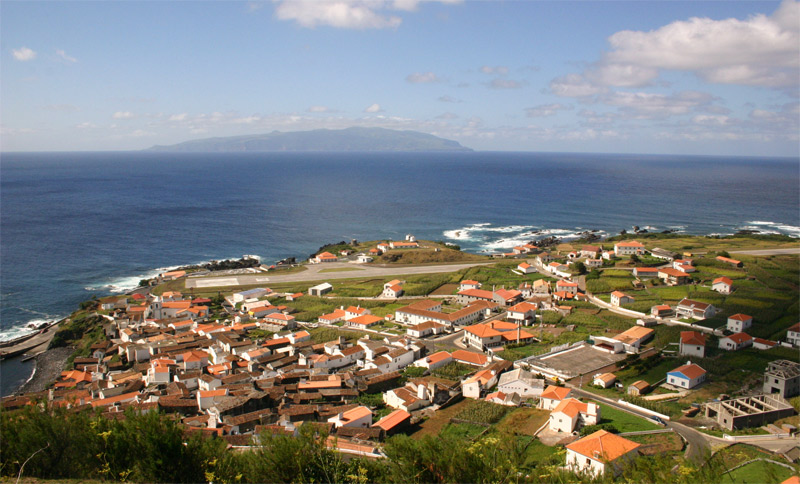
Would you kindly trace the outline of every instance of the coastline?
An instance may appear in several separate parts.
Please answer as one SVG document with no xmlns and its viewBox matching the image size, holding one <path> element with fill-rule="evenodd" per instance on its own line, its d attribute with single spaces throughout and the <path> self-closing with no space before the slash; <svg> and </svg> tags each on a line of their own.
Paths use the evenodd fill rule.
<svg viewBox="0 0 800 484">
<path fill-rule="evenodd" d="M 68 347 L 61 347 L 45 351 L 37 355 L 34 359 L 34 371 L 30 378 L 21 386 L 14 391 L 15 394 L 34 392 L 40 392 L 46 390 L 49 385 L 57 379 L 63 369 L 66 362 L 70 355 L 74 352 L 74 348 Z"/>
</svg>

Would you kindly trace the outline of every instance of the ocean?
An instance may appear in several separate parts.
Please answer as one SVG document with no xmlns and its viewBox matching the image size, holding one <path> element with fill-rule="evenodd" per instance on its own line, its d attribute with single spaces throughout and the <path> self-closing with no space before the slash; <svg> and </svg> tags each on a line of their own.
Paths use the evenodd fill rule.
<svg viewBox="0 0 800 484">
<path fill-rule="evenodd" d="M 172 267 L 254 254 L 269 262 L 291 256 L 305 258 L 323 244 L 343 240 L 399 239 L 410 233 L 421 239 L 442 240 L 459 244 L 464 250 L 489 253 L 507 250 L 519 243 L 551 235 L 569 238 L 586 229 L 611 236 L 636 225 L 651 231 L 673 230 L 694 234 L 730 234 L 743 229 L 800 236 L 800 164 L 796 158 L 759 159 L 727 157 L 497 152 L 417 153 L 202 153 L 92 152 L 88 153 L 3 153 L 0 163 L 0 340 L 24 334 L 27 322 L 63 318 L 88 298 L 131 290 L 139 281 Z M 31 368 L 22 364 L 12 372 L 5 363 L 0 374 L 3 395 L 8 393 L 12 380 L 30 374 Z"/>
</svg>

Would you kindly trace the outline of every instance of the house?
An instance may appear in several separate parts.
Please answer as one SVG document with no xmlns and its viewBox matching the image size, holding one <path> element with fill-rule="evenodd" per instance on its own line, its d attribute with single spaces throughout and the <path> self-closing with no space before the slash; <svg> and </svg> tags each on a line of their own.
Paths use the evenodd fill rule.
<svg viewBox="0 0 800 484">
<path fill-rule="evenodd" d="M 783 360 L 777 360 L 769 363 L 764 375 L 763 393 L 772 394 L 777 393 L 783 398 L 791 398 L 800 394 L 800 365 L 797 361 Z"/>
<path fill-rule="evenodd" d="M 319 254 L 312 260 L 317 263 L 322 263 L 337 262 L 338 260 L 337 256 L 326 251 Z"/>
<path fill-rule="evenodd" d="M 534 336 L 526 331 L 522 330 L 519 324 L 503 321 L 492 321 L 487 323 L 480 323 L 466 327 L 464 331 L 464 343 L 468 345 L 479 349 L 490 348 L 501 346 L 511 343 L 521 343 L 533 341 Z"/>
<path fill-rule="evenodd" d="M 471 377 L 466 380 L 462 383 L 462 393 L 464 397 L 471 398 L 480 398 L 481 392 L 494 386 L 497 382 L 497 377 L 496 370 L 492 369 L 486 369 L 477 372 Z"/>
<path fill-rule="evenodd" d="M 374 260 L 372 256 L 363 254 L 361 254 L 357 256 L 357 263 L 362 264 L 370 263 Z M 374 251 L 378 253 L 377 249 L 370 249 L 370 252 Z"/>
<path fill-rule="evenodd" d="M 589 268 L 589 269 L 602 267 L 603 262 L 602 259 L 597 258 L 599 259 L 585 259 L 584 262 L 585 267 Z"/>
<path fill-rule="evenodd" d="M 459 349 L 450 354 L 456 362 L 473 366 L 479 367 L 483 367 L 489 362 L 489 358 L 483 353 L 478 353 Z"/>
<path fill-rule="evenodd" d="M 507 306 L 512 305 L 519 301 L 522 297 L 522 293 L 520 291 L 513 289 L 508 290 L 506 289 L 499 289 L 494 292 L 493 297 L 493 301 L 498 304 L 503 306 Z"/>
<path fill-rule="evenodd" d="M 760 350 L 768 350 L 778 346 L 777 342 L 755 337 L 753 339 L 753 348 Z"/>
<path fill-rule="evenodd" d="M 566 446 L 566 466 L 575 472 L 581 472 L 595 476 L 602 476 L 608 473 L 617 474 L 624 463 L 637 455 L 640 444 L 634 442 L 604 430 L 599 430 Z"/>
<path fill-rule="evenodd" d="M 498 390 L 505 394 L 518 394 L 521 398 L 538 397 L 542 394 L 544 388 L 544 380 L 535 378 L 531 372 L 523 369 L 518 368 L 504 373 L 500 376 L 498 383 Z"/>
<path fill-rule="evenodd" d="M 346 312 L 342 309 L 335 309 L 332 313 L 326 314 L 319 317 L 318 320 L 319 323 L 328 324 L 333 324 L 340 321 L 344 320 L 346 317 Z"/>
<path fill-rule="evenodd" d="M 651 308 L 651 314 L 653 317 L 662 318 L 672 316 L 674 313 L 673 309 L 668 305 L 656 305 Z"/>
<path fill-rule="evenodd" d="M 448 326 L 434 321 L 427 321 L 407 328 L 407 334 L 416 338 L 421 338 L 430 335 L 437 335 L 443 333 Z"/>
<path fill-rule="evenodd" d="M 373 425 L 373 427 L 382 429 L 387 435 L 393 434 L 407 426 L 411 420 L 411 413 L 401 409 L 396 409 L 381 419 Z"/>
<path fill-rule="evenodd" d="M 560 292 L 563 291 L 574 295 L 578 295 L 578 284 L 574 282 L 560 280 L 556 282 L 556 292 Z"/>
<path fill-rule="evenodd" d="M 682 271 L 670 267 L 659 269 L 658 273 L 658 277 L 663 280 L 665 284 L 670 285 L 680 285 L 687 284 L 690 280 L 690 275 Z"/>
<path fill-rule="evenodd" d="M 414 325 L 429 321 L 433 321 L 451 327 L 455 325 L 461 325 L 470 324 L 483 319 L 490 315 L 492 310 L 498 305 L 494 302 L 483 300 L 475 301 L 470 303 L 465 307 L 451 313 L 445 313 L 441 312 L 441 301 L 423 300 L 395 310 L 395 321 L 405 324 Z"/>
<path fill-rule="evenodd" d="M 406 386 L 389 390 L 383 394 L 383 399 L 386 405 L 392 408 L 403 410 L 409 412 L 425 407 L 431 404 L 427 389 L 425 385 L 419 385 L 415 388 L 411 386 L 407 385 Z"/>
<path fill-rule="evenodd" d="M 676 269 L 684 272 L 691 273 L 696 271 L 696 269 L 693 265 L 693 261 L 689 259 L 675 259 L 672 263 L 672 267 Z"/>
<path fill-rule="evenodd" d="M 266 305 L 255 307 L 248 310 L 249 315 L 254 318 L 261 318 L 268 315 L 273 313 L 277 313 L 280 311 L 277 307 L 272 305 L 267 302 Z"/>
<path fill-rule="evenodd" d="M 616 256 L 633 255 L 644 255 L 645 251 L 645 246 L 634 240 L 630 241 L 619 242 L 614 245 L 614 253 Z"/>
<path fill-rule="evenodd" d="M 610 299 L 612 306 L 622 306 L 620 305 L 631 303 L 635 301 L 633 297 L 626 295 L 620 291 L 615 291 L 611 293 Z"/>
<path fill-rule="evenodd" d="M 537 307 L 536 303 L 525 302 L 521 302 L 507 309 L 507 320 L 512 321 L 518 324 L 530 325 L 531 323 L 535 322 L 535 318 Z"/>
<path fill-rule="evenodd" d="M 747 330 L 752 326 L 753 318 L 748 315 L 740 313 L 736 314 L 728 317 L 726 328 L 729 331 L 736 333 L 742 332 Z"/>
<path fill-rule="evenodd" d="M 650 250 L 650 254 L 654 257 L 672 262 L 675 258 L 679 257 L 677 253 L 660 248 L 655 248 Z"/>
<path fill-rule="evenodd" d="M 439 352 L 429 355 L 418 360 L 413 363 L 414 366 L 426 368 L 432 370 L 445 366 L 453 361 L 451 354 L 445 351 L 439 351 Z"/>
<path fill-rule="evenodd" d="M 321 296 L 333 290 L 333 286 L 329 283 L 326 282 L 309 288 L 308 291 L 308 295 L 313 296 Z"/>
<path fill-rule="evenodd" d="M 274 326 L 290 330 L 296 328 L 296 324 L 294 316 L 288 315 L 281 313 L 271 313 L 264 317 L 263 321 L 266 326 Z"/>
<path fill-rule="evenodd" d="M 751 346 L 753 342 L 752 336 L 742 332 L 739 332 L 719 339 L 719 348 L 730 351 L 736 351 Z"/>
<path fill-rule="evenodd" d="M 334 424 L 335 428 L 348 427 L 352 427 L 356 428 L 365 427 L 370 427 L 372 423 L 372 419 L 373 413 L 368 407 L 360 406 L 350 410 L 340 413 L 335 416 L 328 419 L 327 421 Z"/>
<path fill-rule="evenodd" d="M 602 251 L 601 247 L 597 246 L 589 245 L 584 245 L 580 252 L 580 256 L 584 258 L 597 259 L 601 255 Z"/>
<path fill-rule="evenodd" d="M 730 264 L 736 267 L 743 267 L 743 265 L 741 261 L 726 257 L 722 256 L 718 256 L 717 255 L 716 260 L 726 263 Z"/>
<path fill-rule="evenodd" d="M 573 398 L 565 398 L 554 408 L 550 415 L 548 424 L 551 431 L 570 433 L 582 426 L 591 425 L 596 425 L 600 419 L 600 409 L 598 405 L 594 403 L 585 403 Z"/>
<path fill-rule="evenodd" d="M 634 276 L 640 279 L 653 278 L 658 277 L 659 273 L 659 269 L 655 268 L 645 267 L 635 267 L 632 272 Z"/>
<path fill-rule="evenodd" d="M 726 277 L 719 277 L 714 279 L 712 283 L 712 290 L 713 290 L 722 294 L 730 294 L 732 291 L 732 286 L 733 282 L 730 278 Z"/>
<path fill-rule="evenodd" d="M 629 353 L 636 352 L 645 341 L 655 334 L 655 332 L 652 328 L 648 328 L 640 326 L 633 326 L 627 330 L 611 338 L 622 343 L 625 351 Z"/>
<path fill-rule="evenodd" d="M 298 293 L 290 294 L 286 295 L 285 297 L 286 301 L 294 301 L 305 295 L 301 292 L 296 292 Z"/>
<path fill-rule="evenodd" d="M 682 331 L 680 335 L 679 354 L 683 356 L 693 356 L 701 358 L 705 357 L 706 338 L 704 334 L 696 331 Z"/>
<path fill-rule="evenodd" d="M 796 323 L 787 330 L 786 341 L 790 344 L 795 347 L 800 347 L 800 323 Z"/>
<path fill-rule="evenodd" d="M 554 258 L 550 253 L 546 252 L 542 252 L 541 254 L 537 255 L 536 260 L 536 261 L 539 265 L 544 266 L 548 264 L 554 260 Z"/>
<path fill-rule="evenodd" d="M 698 319 L 705 319 L 711 317 L 713 317 L 716 312 L 716 308 L 710 304 L 683 298 L 676 307 L 676 313 L 678 317 Z"/>
<path fill-rule="evenodd" d="M 528 274 L 533 273 L 535 272 L 535 268 L 526 262 L 525 262 L 518 264 L 517 269 L 524 274 Z"/>
<path fill-rule="evenodd" d="M 477 281 L 473 280 L 462 280 L 460 283 L 459 287 L 459 291 L 462 291 L 472 289 L 480 289 L 481 285 L 481 283 Z"/>
<path fill-rule="evenodd" d="M 388 298 L 399 298 L 404 292 L 401 284 L 398 283 L 390 285 L 388 282 L 384 287 L 381 297 Z"/>
<path fill-rule="evenodd" d="M 569 397 L 571 390 L 565 387 L 560 387 L 552 385 L 548 385 L 542 392 L 540 396 L 540 400 L 537 408 L 553 411 L 561 401 Z"/>
<path fill-rule="evenodd" d="M 602 373 L 604 374 L 599 374 L 595 376 L 592 382 L 593 385 L 599 386 L 603 388 L 608 388 L 612 386 L 617 380 L 616 376 L 612 373 Z"/>
<path fill-rule="evenodd" d="M 520 405 L 521 399 L 519 395 L 515 393 L 507 394 L 501 391 L 496 391 L 487 395 L 484 399 L 484 401 L 500 405 L 508 406 L 512 406 L 516 407 Z"/>
<path fill-rule="evenodd" d="M 706 371 L 699 366 L 688 361 L 687 364 L 681 366 L 667 373 L 667 379 L 666 383 L 673 386 L 686 389 L 692 389 L 706 380 Z"/>
<path fill-rule="evenodd" d="M 544 268 L 549 272 L 560 277 L 572 277 L 568 266 L 559 262 L 551 262 Z"/>
<path fill-rule="evenodd" d="M 256 288 L 249 290 L 240 292 L 232 294 L 232 301 L 235 303 L 243 302 L 247 300 L 253 299 L 257 299 L 269 295 L 271 292 L 271 290 L 267 288 Z"/>
<path fill-rule="evenodd" d="M 366 315 L 356 317 L 348 320 L 345 324 L 347 326 L 356 328 L 361 329 L 366 329 L 370 327 L 378 324 L 384 320 L 380 317 L 369 314 L 364 314 Z"/>
<path fill-rule="evenodd" d="M 391 241 L 389 244 L 390 248 L 395 249 L 408 249 L 419 248 L 419 243 L 415 241 L 404 242 L 400 241 Z"/>
<path fill-rule="evenodd" d="M 643 395 L 650 391 L 650 384 L 644 380 L 640 380 L 633 383 L 628 386 L 627 393 L 631 395 L 638 396 Z"/>
</svg>

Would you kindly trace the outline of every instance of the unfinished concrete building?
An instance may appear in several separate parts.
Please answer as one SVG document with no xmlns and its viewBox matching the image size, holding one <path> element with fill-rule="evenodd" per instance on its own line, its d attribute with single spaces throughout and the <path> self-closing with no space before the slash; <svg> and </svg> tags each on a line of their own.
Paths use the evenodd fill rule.
<svg viewBox="0 0 800 484">
<path fill-rule="evenodd" d="M 788 360 L 778 360 L 770 362 L 765 372 L 763 388 L 763 393 L 776 393 L 784 398 L 790 398 L 800 394 L 800 363 Z"/>
<path fill-rule="evenodd" d="M 705 417 L 716 420 L 721 427 L 729 430 L 740 429 L 764 425 L 785 417 L 795 414 L 794 408 L 784 399 L 777 395 L 758 395 L 749 397 L 744 397 L 718 402 L 713 402 L 706 404 Z"/>
</svg>

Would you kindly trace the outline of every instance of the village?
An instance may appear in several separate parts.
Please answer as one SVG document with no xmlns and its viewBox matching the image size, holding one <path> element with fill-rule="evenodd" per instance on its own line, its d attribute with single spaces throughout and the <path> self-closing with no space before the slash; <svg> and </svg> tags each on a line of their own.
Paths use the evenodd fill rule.
<svg viewBox="0 0 800 484">
<path fill-rule="evenodd" d="M 462 432 L 465 439 L 476 440 L 504 419 L 515 419 L 520 431 L 550 450 L 565 449 L 560 465 L 571 472 L 612 476 L 638 456 L 667 452 L 692 457 L 739 442 L 754 445 L 782 464 L 781 471 L 796 473 L 800 452 L 797 435 L 797 398 L 800 394 L 800 323 L 785 320 L 780 304 L 790 305 L 796 297 L 750 256 L 668 250 L 633 240 L 540 247 L 531 242 L 447 276 L 458 278 L 429 290 L 412 275 L 372 280 L 372 294 L 353 297 L 346 292 L 361 268 L 372 266 L 388 255 L 427 251 L 440 253 L 449 249 L 408 235 L 403 241 L 381 241 L 368 249 L 355 241 L 335 253 L 325 249 L 286 273 L 313 267 L 320 279 L 281 285 L 278 267 L 197 275 L 183 270 L 167 272 L 130 294 L 100 298 L 81 315 L 102 322 L 89 345 L 78 336 L 66 343 L 84 342 L 83 350 L 47 391 L 4 397 L 1 407 L 7 412 L 44 400 L 53 406 L 100 409 L 110 419 L 125 419 L 126 409 L 174 414 L 188 430 L 227 440 L 231 449 L 244 450 L 257 444 L 259 434 L 297 435 L 305 424 L 326 431 L 329 448 L 346 455 L 381 459 L 383 441 L 395 434 L 420 435 L 440 431 Z M 748 291 L 771 291 L 776 314 L 761 305 L 746 306 Z M 268 284 L 240 284 L 239 275 L 266 280 Z"/>
</svg>

